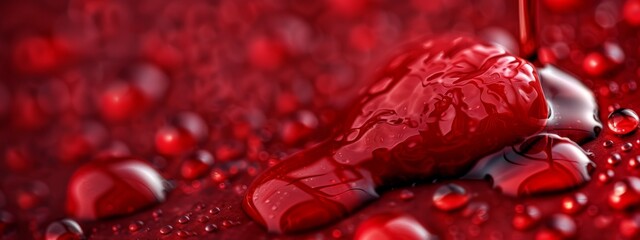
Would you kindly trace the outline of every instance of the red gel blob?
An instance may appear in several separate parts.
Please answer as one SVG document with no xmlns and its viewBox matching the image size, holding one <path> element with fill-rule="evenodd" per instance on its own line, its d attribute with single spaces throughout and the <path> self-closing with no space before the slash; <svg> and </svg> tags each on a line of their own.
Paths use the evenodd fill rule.
<svg viewBox="0 0 640 240">
<path fill-rule="evenodd" d="M 273 232 L 288 232 L 304 230 L 335 221 L 378 196 L 375 188 L 395 183 L 428 178 L 459 176 L 468 170 L 478 157 L 486 155 L 508 145 L 516 143 L 545 127 L 548 110 L 536 71 L 533 66 L 524 60 L 507 53 L 503 49 L 464 37 L 445 37 L 409 47 L 398 55 L 376 75 L 374 83 L 352 108 L 345 124 L 333 139 L 298 153 L 269 169 L 256 179 L 247 192 L 243 207 L 249 215 Z"/>
</svg>

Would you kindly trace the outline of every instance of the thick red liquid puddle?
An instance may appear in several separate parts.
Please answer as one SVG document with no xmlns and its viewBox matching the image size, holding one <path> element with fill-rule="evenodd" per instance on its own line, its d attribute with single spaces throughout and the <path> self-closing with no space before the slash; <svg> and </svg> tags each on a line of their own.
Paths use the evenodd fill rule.
<svg viewBox="0 0 640 240">
<path fill-rule="evenodd" d="M 377 76 L 377 80 L 354 107 L 345 127 L 334 139 L 299 153 L 268 170 L 258 177 L 247 191 L 243 207 L 253 218 L 274 232 L 287 232 L 304 230 L 331 222 L 351 212 L 379 196 L 375 189 L 401 182 L 459 176 L 467 171 L 477 158 L 520 141 L 524 138 L 543 129 L 548 118 L 548 110 L 535 68 L 526 61 L 507 53 L 503 49 L 463 37 L 437 39 L 407 50 L 394 58 Z"/>
</svg>

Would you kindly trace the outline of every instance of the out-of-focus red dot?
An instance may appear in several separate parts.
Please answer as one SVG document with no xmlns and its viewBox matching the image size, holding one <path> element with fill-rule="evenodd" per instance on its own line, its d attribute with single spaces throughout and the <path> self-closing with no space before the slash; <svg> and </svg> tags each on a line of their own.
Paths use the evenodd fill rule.
<svg viewBox="0 0 640 240">
<path fill-rule="evenodd" d="M 624 5 L 623 7 L 622 14 L 625 21 L 630 24 L 636 26 L 640 26 L 640 0 L 627 0 Z"/>
</svg>

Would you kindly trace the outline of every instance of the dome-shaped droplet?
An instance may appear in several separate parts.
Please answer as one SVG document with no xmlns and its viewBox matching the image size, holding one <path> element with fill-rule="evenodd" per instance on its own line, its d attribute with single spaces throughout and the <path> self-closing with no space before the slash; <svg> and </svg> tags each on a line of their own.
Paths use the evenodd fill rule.
<svg viewBox="0 0 640 240">
<path fill-rule="evenodd" d="M 67 213 L 74 217 L 82 219 L 96 219 L 131 213 L 156 203 L 164 201 L 165 197 L 165 180 L 150 165 L 141 160 L 133 158 L 115 158 L 99 161 L 93 161 L 79 168 L 72 176 L 68 186 L 66 203 Z"/>
<path fill-rule="evenodd" d="M 638 116 L 634 110 L 624 108 L 620 108 L 611 113 L 608 117 L 607 123 L 610 130 L 616 134 L 621 135 L 628 134 L 636 130 L 640 121 Z"/>
<path fill-rule="evenodd" d="M 464 188 L 456 184 L 448 184 L 438 188 L 433 196 L 433 203 L 435 207 L 441 210 L 446 211 L 453 211 L 465 206 L 469 202 L 470 196 Z"/>
<path fill-rule="evenodd" d="M 46 230 L 45 235 L 45 240 L 77 240 L 86 239 L 83 233 L 82 229 L 78 223 L 70 219 L 65 219 L 56 221 L 49 224 Z"/>
</svg>

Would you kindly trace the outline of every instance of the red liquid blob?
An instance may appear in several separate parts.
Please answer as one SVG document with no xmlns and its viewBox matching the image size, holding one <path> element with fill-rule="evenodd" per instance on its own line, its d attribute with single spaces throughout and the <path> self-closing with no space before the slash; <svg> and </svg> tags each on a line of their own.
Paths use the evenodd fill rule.
<svg viewBox="0 0 640 240">
<path fill-rule="evenodd" d="M 355 233 L 354 240 L 390 240 L 394 239 L 417 240 L 433 240 L 438 238 L 427 231 L 419 222 L 412 217 L 408 215 L 393 213 L 384 213 L 382 214 L 374 215 L 363 222 L 359 225 Z"/>
<path fill-rule="evenodd" d="M 608 117 L 607 123 L 610 130 L 619 135 L 625 135 L 634 132 L 638 127 L 640 120 L 636 112 L 630 109 L 621 108 L 612 112 Z"/>
<path fill-rule="evenodd" d="M 90 162 L 77 170 L 73 175 L 68 186 L 66 202 L 66 209 L 68 214 L 78 219 L 97 219 L 131 213 L 165 200 L 165 186 L 164 179 L 147 163 L 134 158 L 112 158 L 99 161 Z"/>
<path fill-rule="evenodd" d="M 381 186 L 404 181 L 430 178 L 459 176 L 468 170 L 477 158 L 519 141 L 543 128 L 549 114 L 535 70 L 529 63 L 507 53 L 502 49 L 467 38 L 459 37 L 433 40 L 406 50 L 394 58 L 377 76 L 377 80 L 353 108 L 344 126 L 334 139 L 298 153 L 269 169 L 256 179 L 247 192 L 243 206 L 249 215 L 273 232 L 285 232 L 298 231 L 322 225 L 340 218 L 378 196 L 375 189 Z"/>
<path fill-rule="evenodd" d="M 73 220 L 69 219 L 65 219 L 53 222 L 49 224 L 46 230 L 45 235 L 45 240 L 81 240 L 86 239 L 81 228 L 79 224 Z"/>
</svg>

